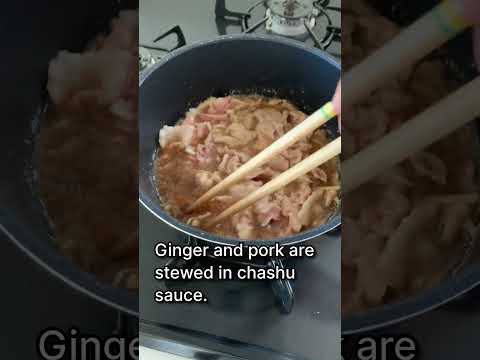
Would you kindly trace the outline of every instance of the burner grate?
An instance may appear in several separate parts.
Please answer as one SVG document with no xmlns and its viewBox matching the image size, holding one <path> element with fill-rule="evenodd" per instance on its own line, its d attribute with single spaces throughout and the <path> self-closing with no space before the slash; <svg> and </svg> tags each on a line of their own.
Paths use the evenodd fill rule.
<svg viewBox="0 0 480 360">
<path fill-rule="evenodd" d="M 142 72 L 146 69 L 153 65 L 162 57 L 167 53 L 175 50 L 185 45 L 186 45 L 186 39 L 182 30 L 180 26 L 176 25 L 164 33 L 156 37 L 150 44 L 142 43 L 139 44 L 139 71 Z M 162 47 L 157 45 L 158 42 L 171 36 L 175 36 L 175 41 L 176 45 L 170 48 L 166 47 Z M 159 51 L 160 55 L 154 55 L 154 53 L 158 53 Z"/>
<path fill-rule="evenodd" d="M 259 1 L 248 8 L 245 13 L 241 12 L 235 12 L 228 9 L 226 5 L 226 0 L 216 0 L 215 12 L 219 34 L 225 34 L 225 27 L 220 27 L 218 19 L 229 24 L 237 24 L 241 25 L 242 33 L 255 33 L 263 31 L 268 34 L 273 34 L 293 38 L 301 41 L 312 40 L 314 45 L 322 50 L 327 51 L 334 42 L 341 43 L 341 26 L 334 24 L 332 17 L 334 11 L 339 16 L 341 12 L 340 7 L 330 5 L 331 0 L 263 0 Z"/>
</svg>

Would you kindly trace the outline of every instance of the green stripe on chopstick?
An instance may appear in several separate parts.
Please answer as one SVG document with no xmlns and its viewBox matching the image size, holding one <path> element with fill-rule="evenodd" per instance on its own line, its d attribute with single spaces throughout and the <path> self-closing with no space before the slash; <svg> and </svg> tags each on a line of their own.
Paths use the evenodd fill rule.
<svg viewBox="0 0 480 360">
<path fill-rule="evenodd" d="M 336 116 L 338 116 L 337 115 L 334 109 L 332 102 L 327 102 L 323 107 L 319 109 L 326 120 L 330 119 Z"/>
<path fill-rule="evenodd" d="M 458 3 L 453 0 L 445 0 L 434 9 L 432 13 L 435 18 L 440 29 L 444 32 L 450 36 L 453 36 L 465 29 L 472 24 L 466 19 L 463 15 Z"/>
</svg>

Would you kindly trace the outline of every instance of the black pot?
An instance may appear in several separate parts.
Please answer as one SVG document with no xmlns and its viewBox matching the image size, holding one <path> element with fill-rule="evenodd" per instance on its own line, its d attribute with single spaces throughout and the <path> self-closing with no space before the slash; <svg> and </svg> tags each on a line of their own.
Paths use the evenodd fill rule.
<svg viewBox="0 0 480 360">
<path fill-rule="evenodd" d="M 0 230 L 40 265 L 71 286 L 115 308 L 130 314 L 138 314 L 138 293 L 100 283 L 95 276 L 84 272 L 58 251 L 50 236 L 48 226 L 39 199 L 35 197 L 32 191 L 32 179 L 28 174 L 32 167 L 32 157 L 33 149 L 32 132 L 33 124 L 41 119 L 40 113 L 47 102 L 46 84 L 49 61 L 61 50 L 81 51 L 87 41 L 98 33 L 107 29 L 109 21 L 119 11 L 120 7 L 136 7 L 135 1 L 125 2 L 121 5 L 115 0 L 100 1 L 89 0 L 77 2 L 66 2 L 58 0 L 45 1 L 19 1 L 5 3 L 0 16 L 0 37 L 5 53 L 0 73 L 6 93 L 0 97 L 0 106 L 2 110 L 2 127 L 0 134 Z"/>
<path fill-rule="evenodd" d="M 241 242 L 246 245 L 260 245 L 271 244 L 272 240 L 259 240 L 246 241 L 218 236 L 180 222 L 165 212 L 160 205 L 153 178 L 153 160 L 157 147 L 158 131 L 165 125 L 174 125 L 189 108 L 197 105 L 210 96 L 224 96 L 233 92 L 275 96 L 289 100 L 306 113 L 311 113 L 331 99 L 340 75 L 340 65 L 332 58 L 319 50 L 308 48 L 299 43 L 281 38 L 246 35 L 221 37 L 211 41 L 202 42 L 182 48 L 166 56 L 160 63 L 148 70 L 141 80 L 139 100 L 140 171 L 139 186 L 140 202 L 155 216 L 169 225 L 193 237 L 212 243 L 227 245 L 235 245 Z M 299 234 L 273 240 L 284 245 L 297 243 L 308 240 L 323 234 L 339 226 L 341 221 L 339 210 L 326 224 Z M 331 121 L 327 124 L 332 137 L 338 136 L 338 125 L 336 121 Z"/>
</svg>

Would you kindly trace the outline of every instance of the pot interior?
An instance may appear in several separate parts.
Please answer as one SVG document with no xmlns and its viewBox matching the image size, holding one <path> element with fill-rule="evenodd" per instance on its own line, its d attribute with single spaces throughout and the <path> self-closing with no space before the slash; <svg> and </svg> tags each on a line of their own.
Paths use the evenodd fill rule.
<svg viewBox="0 0 480 360">
<path fill-rule="evenodd" d="M 100 2 L 89 0 L 68 4 L 62 1 L 54 0 L 47 6 L 42 2 L 32 2 L 26 7 L 17 2 L 8 2 L 3 10 L 12 19 L 22 19 L 22 23 L 15 21 L 4 23 L 5 31 L 0 32 L 0 38 L 9 50 L 9 56 L 5 56 L 3 69 L 9 69 L 3 73 L 2 79 L 9 90 L 7 96 L 3 96 L 0 103 L 4 115 L 0 135 L 0 218 L 0 230 L 39 264 L 70 285 L 109 305 L 133 314 L 138 312 L 138 294 L 98 282 L 95 276 L 84 272 L 58 251 L 52 239 L 42 206 L 32 191 L 33 148 L 32 134 L 41 119 L 43 109 L 47 101 L 46 82 L 49 62 L 60 50 L 81 51 L 89 39 L 108 28 L 109 21 L 119 10 L 119 2 L 114 0 Z M 126 2 L 120 5 L 135 6 Z"/>
<path fill-rule="evenodd" d="M 224 96 L 230 94 L 257 94 L 287 99 L 308 114 L 314 111 L 331 99 L 340 75 L 340 65 L 331 58 L 318 50 L 307 48 L 295 42 L 281 39 L 242 35 L 226 37 L 180 49 L 166 57 L 146 74 L 141 82 L 139 101 L 140 170 L 139 181 L 140 200 L 155 216 L 184 232 L 207 241 L 236 244 L 240 240 L 223 238 L 213 235 L 179 222 L 162 210 L 153 179 L 153 162 L 157 147 L 158 131 L 165 125 L 175 125 L 189 108 L 197 106 L 201 102 L 211 96 Z M 276 241 L 291 243 L 317 236 L 339 225 L 340 217 L 339 212 L 324 226 Z M 332 137 L 337 137 L 338 125 L 336 121 L 327 123 Z M 253 240 L 252 243 L 260 245 L 263 240 Z"/>
</svg>

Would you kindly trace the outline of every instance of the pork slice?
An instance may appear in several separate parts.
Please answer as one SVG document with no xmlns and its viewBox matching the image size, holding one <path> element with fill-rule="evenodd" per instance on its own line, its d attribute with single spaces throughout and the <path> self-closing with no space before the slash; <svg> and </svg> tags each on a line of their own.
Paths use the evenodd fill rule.
<svg viewBox="0 0 480 360">
<path fill-rule="evenodd" d="M 205 169 L 209 169 L 216 166 L 220 159 L 215 145 L 211 143 L 201 144 L 197 145 L 195 154 L 201 168 Z"/>
<path fill-rule="evenodd" d="M 231 149 L 227 149 L 223 156 L 221 161 L 218 167 L 219 170 L 227 174 L 229 174 L 233 172 L 237 169 L 250 158 L 248 154 L 235 150 Z"/>
<path fill-rule="evenodd" d="M 257 128 L 256 128 L 258 135 L 265 138 L 270 140 L 274 140 L 280 137 L 284 134 L 284 125 L 286 125 L 286 119 L 284 115 L 280 112 L 276 110 L 269 108 L 263 108 L 261 109 L 257 109 L 254 113 L 258 120 Z"/>
<path fill-rule="evenodd" d="M 268 196 L 261 199 L 254 204 L 254 211 L 257 215 L 257 218 L 260 223 L 260 226 L 264 226 L 268 225 L 272 221 L 279 220 L 281 215 L 281 209 L 279 205 L 275 202 L 273 200 L 271 196 Z"/>
<path fill-rule="evenodd" d="M 136 58 L 126 51 L 114 49 L 108 49 L 80 54 L 62 51 L 49 64 L 47 89 L 54 103 L 58 105 L 75 106 L 79 106 L 78 101 L 86 93 L 93 94 L 88 98 L 101 105 L 111 105 L 115 99 L 121 97 L 128 91 L 129 74 L 124 70 L 130 68 L 132 62 L 136 62 Z"/>
<path fill-rule="evenodd" d="M 320 167 L 318 167 L 312 170 L 312 176 L 316 179 L 320 180 L 322 182 L 326 182 L 328 181 L 328 177 L 326 172 Z"/>
<path fill-rule="evenodd" d="M 171 126 L 165 125 L 159 132 L 159 143 L 162 148 L 164 148 L 169 144 L 177 142 L 181 144 L 185 148 L 192 144 L 191 143 L 193 136 L 194 131 L 194 127 L 190 125 L 183 125 Z"/>
<path fill-rule="evenodd" d="M 287 186 L 286 190 L 289 197 L 293 204 L 302 204 L 305 202 L 312 192 L 312 189 L 309 183 L 295 181 Z"/>
<path fill-rule="evenodd" d="M 427 151 L 423 151 L 413 156 L 409 159 L 412 166 L 416 174 L 421 177 L 427 177 L 435 183 L 442 185 L 447 184 L 447 168 L 445 164 L 439 157 L 434 154 Z"/>
<path fill-rule="evenodd" d="M 249 209 L 243 211 L 236 214 L 232 216 L 232 223 L 235 228 L 240 239 L 252 239 L 254 235 L 254 219 L 253 215 Z"/>
<path fill-rule="evenodd" d="M 282 172 L 288 169 L 289 167 L 289 162 L 286 158 L 281 155 L 277 156 L 268 163 L 269 167 L 274 170 L 276 170 Z"/>
<path fill-rule="evenodd" d="M 193 144 L 197 144 L 202 142 L 206 139 L 210 132 L 211 128 L 212 127 L 210 123 L 198 123 L 194 125 L 195 129 L 193 136 L 192 141 Z M 187 123 L 185 122 L 182 124 L 184 125 Z"/>
<path fill-rule="evenodd" d="M 225 153 L 218 167 L 219 170 L 226 174 L 230 174 L 240 167 L 242 163 L 240 158 L 238 155 L 234 154 L 227 153 L 226 155 Z"/>
<path fill-rule="evenodd" d="M 229 192 L 231 196 L 232 196 L 237 200 L 239 200 L 245 197 L 256 190 L 263 185 L 261 184 L 263 183 L 256 181 L 249 180 L 234 185 L 230 188 Z"/>
<path fill-rule="evenodd" d="M 298 214 L 301 223 L 305 226 L 317 226 L 325 222 L 331 214 L 331 208 L 333 200 L 337 194 L 336 190 L 331 190 L 319 189 L 314 191 L 303 204 Z"/>
<path fill-rule="evenodd" d="M 197 115 L 197 121 L 205 122 L 209 122 L 213 124 L 226 122 L 228 119 L 228 114 L 224 113 L 225 114 L 215 114 L 201 113 Z"/>
<path fill-rule="evenodd" d="M 218 145 L 224 145 L 231 150 L 237 148 L 241 147 L 251 141 L 252 135 L 253 132 L 250 132 L 244 128 L 241 124 L 233 123 L 227 127 L 222 124 L 214 125 L 210 133 L 210 136 L 205 140 L 213 142 Z"/>
<path fill-rule="evenodd" d="M 282 154 L 285 158 L 289 160 L 290 167 L 298 163 L 302 160 L 303 156 L 303 152 L 297 147 L 292 147 L 292 148 L 285 150 Z"/>
<path fill-rule="evenodd" d="M 210 171 L 199 170 L 195 175 L 195 182 L 198 186 L 204 190 L 210 189 L 212 187 L 216 184 L 221 181 L 221 178 L 218 172 L 208 172 Z"/>
<path fill-rule="evenodd" d="M 256 169 L 251 172 L 246 178 L 250 180 L 261 181 L 259 182 L 265 183 L 277 176 L 280 172 L 274 170 L 268 166 L 263 166 L 261 167 Z"/>
<path fill-rule="evenodd" d="M 254 140 L 256 136 L 256 132 L 254 131 L 248 130 L 243 124 L 235 122 L 228 126 L 227 131 L 228 134 L 236 139 L 241 145 L 245 145 L 249 143 L 253 140 Z"/>
<path fill-rule="evenodd" d="M 212 114 L 224 114 L 228 111 L 227 110 L 231 108 L 232 104 L 232 98 L 229 96 L 225 97 L 223 97 L 214 99 L 211 103 L 208 109 L 207 113 Z"/>
<path fill-rule="evenodd" d="M 295 126 L 299 124 L 305 120 L 306 116 L 303 112 L 297 111 L 291 111 L 286 114 L 287 118 L 287 122 L 290 124 L 292 124 Z"/>
</svg>

